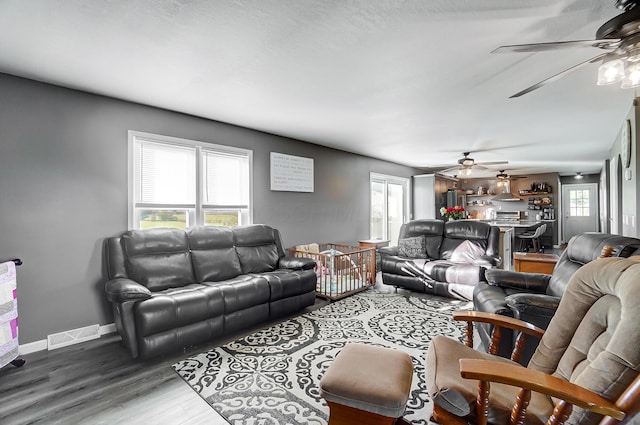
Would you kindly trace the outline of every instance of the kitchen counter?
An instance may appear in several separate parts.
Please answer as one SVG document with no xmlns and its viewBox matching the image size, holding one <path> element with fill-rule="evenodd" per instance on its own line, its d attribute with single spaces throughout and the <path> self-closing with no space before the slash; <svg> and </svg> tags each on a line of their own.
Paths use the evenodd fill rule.
<svg viewBox="0 0 640 425">
<path fill-rule="evenodd" d="M 493 226 L 503 227 L 520 228 L 527 228 L 532 227 L 538 224 L 545 223 L 552 223 L 556 220 L 542 220 L 538 221 L 534 220 L 522 220 L 516 223 L 512 222 L 501 221 L 489 220 L 480 219 L 479 221 L 485 222 Z"/>
</svg>

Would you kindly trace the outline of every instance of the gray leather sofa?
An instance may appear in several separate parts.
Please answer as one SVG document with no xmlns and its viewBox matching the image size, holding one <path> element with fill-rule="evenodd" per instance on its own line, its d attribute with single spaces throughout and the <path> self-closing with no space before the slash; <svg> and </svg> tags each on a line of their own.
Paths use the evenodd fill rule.
<svg viewBox="0 0 640 425">
<path fill-rule="evenodd" d="M 132 357 L 149 358 L 215 339 L 233 332 L 302 310 L 315 302 L 316 277 L 313 259 L 285 257 L 279 231 L 263 224 L 233 227 L 194 227 L 186 229 L 153 229 L 129 231 L 120 236 L 107 239 L 105 250 L 108 279 L 105 288 L 108 300 L 112 303 L 116 327 Z"/>
<path fill-rule="evenodd" d="M 406 288 L 414 291 L 430 293 L 442 296 L 456 297 L 471 300 L 474 286 L 484 280 L 485 269 L 494 268 L 502 262 L 498 254 L 500 232 L 498 227 L 474 220 L 458 220 L 446 222 L 441 220 L 423 219 L 404 223 L 400 229 L 398 246 L 380 248 L 382 278 L 385 284 Z"/>
</svg>

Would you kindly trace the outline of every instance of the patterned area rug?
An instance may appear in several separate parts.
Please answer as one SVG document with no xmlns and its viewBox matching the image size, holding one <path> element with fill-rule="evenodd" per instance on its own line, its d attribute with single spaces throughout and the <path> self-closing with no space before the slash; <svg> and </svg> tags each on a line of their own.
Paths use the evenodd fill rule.
<svg viewBox="0 0 640 425">
<path fill-rule="evenodd" d="M 470 307 L 470 303 L 436 297 L 420 298 L 369 290 L 330 304 L 321 308 L 253 333 L 246 337 L 174 364 L 173 369 L 219 413 L 231 424 L 298 424 L 327 425 L 329 409 L 319 393 L 319 381 L 336 355 L 347 342 L 359 342 L 402 350 L 411 356 L 414 364 L 414 378 L 405 418 L 415 424 L 428 424 L 432 406 L 426 391 L 424 361 L 425 352 L 432 338 L 437 335 L 445 335 L 462 340 L 464 335 L 464 324 L 453 322 L 450 317 L 453 310 Z"/>
</svg>

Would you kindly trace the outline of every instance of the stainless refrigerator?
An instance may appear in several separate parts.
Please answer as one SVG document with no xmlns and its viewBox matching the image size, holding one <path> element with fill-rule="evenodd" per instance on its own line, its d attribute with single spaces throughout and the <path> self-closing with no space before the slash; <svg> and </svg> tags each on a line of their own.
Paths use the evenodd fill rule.
<svg viewBox="0 0 640 425">
<path fill-rule="evenodd" d="M 446 206 L 447 208 L 456 206 L 460 206 L 466 209 L 466 195 L 465 191 L 461 190 L 448 190 L 446 193 Z"/>
</svg>

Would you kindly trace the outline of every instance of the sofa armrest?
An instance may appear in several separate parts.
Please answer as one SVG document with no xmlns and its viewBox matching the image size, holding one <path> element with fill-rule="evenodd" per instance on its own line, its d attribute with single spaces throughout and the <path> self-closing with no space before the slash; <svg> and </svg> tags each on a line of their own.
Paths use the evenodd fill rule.
<svg viewBox="0 0 640 425">
<path fill-rule="evenodd" d="M 312 269 L 317 265 L 316 261 L 310 258 L 302 257 L 290 257 L 286 256 L 279 259 L 278 268 L 286 269 L 299 270 L 308 270 Z"/>
<path fill-rule="evenodd" d="M 506 297 L 505 301 L 507 305 L 513 312 L 515 317 L 519 319 L 533 324 L 541 328 L 546 329 L 550 321 L 557 309 L 561 298 L 559 297 L 542 294 L 521 293 L 519 294 L 513 294 Z"/>
<path fill-rule="evenodd" d="M 473 261 L 472 264 L 476 266 L 479 266 L 487 268 L 487 269 L 499 266 L 502 262 L 502 258 L 499 256 L 481 256 Z"/>
<path fill-rule="evenodd" d="M 127 301 L 133 301 L 151 298 L 151 291 L 142 285 L 130 279 L 122 278 L 118 278 L 108 281 L 105 285 L 105 290 L 108 300 L 113 303 L 121 303 Z"/>
<path fill-rule="evenodd" d="M 549 282 L 551 275 L 533 273 L 515 272 L 498 269 L 491 269 L 486 271 L 485 276 L 487 283 L 496 286 L 507 287 L 541 293 L 545 292 Z"/>
<path fill-rule="evenodd" d="M 377 249 L 377 252 L 382 256 L 397 256 L 398 254 L 399 247 L 397 246 L 389 246 L 387 247 L 382 247 Z"/>
</svg>

